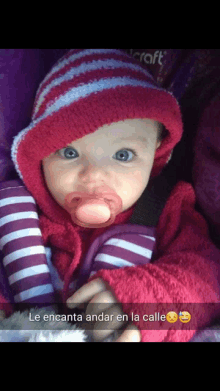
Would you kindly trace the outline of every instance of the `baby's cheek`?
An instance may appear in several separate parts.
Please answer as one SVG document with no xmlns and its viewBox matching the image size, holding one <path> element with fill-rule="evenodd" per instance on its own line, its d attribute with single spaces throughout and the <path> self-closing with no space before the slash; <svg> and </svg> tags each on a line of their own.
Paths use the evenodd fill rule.
<svg viewBox="0 0 220 391">
<path fill-rule="evenodd" d="M 147 182 L 145 178 L 139 173 L 138 174 L 130 176 L 129 179 L 127 177 L 124 181 L 123 190 L 121 194 L 121 197 L 123 202 L 124 210 L 130 207 L 137 202 L 144 190 L 147 185 Z"/>
</svg>

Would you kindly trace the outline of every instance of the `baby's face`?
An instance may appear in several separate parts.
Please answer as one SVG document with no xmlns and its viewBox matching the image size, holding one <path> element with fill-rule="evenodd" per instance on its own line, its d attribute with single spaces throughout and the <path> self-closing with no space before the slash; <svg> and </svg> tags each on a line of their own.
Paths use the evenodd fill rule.
<svg viewBox="0 0 220 391">
<path fill-rule="evenodd" d="M 110 186 L 122 200 L 123 207 L 122 211 L 129 209 L 139 198 L 148 184 L 149 179 L 154 160 L 155 152 L 160 145 L 160 141 L 157 141 L 158 127 L 158 122 L 148 119 L 133 119 L 118 122 L 103 126 L 93 133 L 72 142 L 64 148 L 55 152 L 43 159 L 42 165 L 46 183 L 49 190 L 53 197 L 60 206 L 64 207 L 65 202 L 65 198 L 70 192 L 77 191 L 82 187 L 86 189 L 91 190 L 103 184 Z"/>
</svg>

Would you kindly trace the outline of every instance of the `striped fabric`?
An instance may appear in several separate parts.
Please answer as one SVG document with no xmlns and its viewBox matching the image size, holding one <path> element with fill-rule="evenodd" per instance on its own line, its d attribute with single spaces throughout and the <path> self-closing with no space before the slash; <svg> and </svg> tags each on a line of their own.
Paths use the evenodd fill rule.
<svg viewBox="0 0 220 391">
<path fill-rule="evenodd" d="M 118 86 L 133 85 L 141 85 L 152 88 L 159 88 L 151 74 L 134 60 L 124 52 L 114 49 L 94 49 L 80 50 L 74 49 L 69 51 L 47 75 L 41 84 L 36 95 L 33 116 L 34 121 L 45 112 L 50 113 L 54 110 L 50 107 L 49 111 L 44 101 L 49 101 L 55 86 L 64 87 L 68 82 L 68 89 L 66 94 L 62 95 L 54 107 L 61 107 L 62 103 L 71 103 L 92 93 L 101 91 L 107 88 L 114 88 Z M 120 76 L 116 78 L 109 78 L 111 68 L 114 76 Z M 125 77 L 127 69 L 129 72 L 129 77 Z M 135 79 L 128 78 L 132 76 L 132 72 Z M 93 78 L 93 83 L 90 82 Z M 110 84 L 111 81 L 115 84 Z M 81 85 L 82 82 L 86 84 Z"/>
<path fill-rule="evenodd" d="M 93 276 L 97 272 L 102 269 L 117 269 L 125 267 L 141 266 L 150 263 L 156 246 L 156 227 L 143 226 L 141 225 L 127 223 L 125 224 L 120 224 L 112 226 L 102 234 L 95 239 L 89 248 L 84 258 L 81 263 L 81 267 L 76 284 L 76 289 L 78 289 L 87 282 L 89 277 Z"/>
<path fill-rule="evenodd" d="M 14 298 L 15 302 L 42 304 L 54 302 L 54 290 L 51 281 L 50 273 L 47 263 L 45 251 L 42 240 L 35 200 L 33 198 L 24 186 L 12 185 L 5 188 L 0 189 L 0 248 L 4 256 L 3 263 Z"/>
<path fill-rule="evenodd" d="M 150 262 L 155 244 L 154 230 L 152 227 L 152 233 L 149 235 L 145 235 L 134 233 L 123 233 L 109 239 L 104 243 L 95 257 L 93 262 L 91 271 L 89 276 L 91 276 L 99 270 L 102 269 L 114 269 L 129 266 L 133 266 L 142 265 L 146 264 Z"/>
<path fill-rule="evenodd" d="M 72 82 L 76 88 L 80 81 L 80 77 L 85 79 L 85 74 L 90 72 L 101 71 L 103 72 L 99 81 L 95 81 L 93 88 L 98 91 L 101 90 L 101 86 L 105 87 L 106 86 L 100 82 L 104 80 L 104 70 L 115 69 L 127 69 L 138 72 L 145 76 L 145 86 L 151 87 L 158 87 L 155 82 L 153 76 L 145 69 L 132 61 L 131 57 L 120 51 L 112 49 L 88 49 L 82 51 L 72 50 L 66 55 L 60 61 L 48 74 L 40 86 L 36 96 L 33 117 L 34 121 L 40 114 L 40 106 L 42 106 L 46 96 L 49 95 L 54 87 L 59 86 L 66 82 Z M 83 93 L 90 84 L 86 85 L 81 89 L 75 90 L 75 100 L 85 96 L 85 92 Z M 123 84 L 123 79 L 121 76 L 116 82 L 113 88 L 117 85 L 122 85 L 128 84 L 129 79 Z M 103 60 L 98 59 L 94 59 L 96 54 L 103 58 Z M 82 91 L 81 96 L 76 93 L 78 91 Z M 84 60 L 82 64 L 80 64 L 80 59 Z M 114 59 L 114 55 L 117 55 L 117 59 Z M 93 91 L 88 91 L 87 95 Z M 111 55 L 111 59 L 109 59 L 109 54 Z M 132 80 L 130 80 L 130 84 L 132 85 Z M 69 90 L 72 95 L 73 91 Z M 89 58 L 92 54 L 93 58 Z M 65 97 L 63 97 L 63 101 L 65 101 Z M 121 59 L 119 61 L 119 54 Z M 86 60 L 89 62 L 85 64 Z M 129 60 L 129 62 L 124 62 Z"/>
</svg>

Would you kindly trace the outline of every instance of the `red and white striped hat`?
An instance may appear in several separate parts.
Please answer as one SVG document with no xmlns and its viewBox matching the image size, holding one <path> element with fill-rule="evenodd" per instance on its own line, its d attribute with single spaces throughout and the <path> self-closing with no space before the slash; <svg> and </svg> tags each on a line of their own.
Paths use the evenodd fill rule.
<svg viewBox="0 0 220 391">
<path fill-rule="evenodd" d="M 158 87 L 152 76 L 143 65 L 124 52 L 117 49 L 72 49 L 65 54 L 52 68 L 39 86 L 36 96 L 30 125 L 20 132 L 14 139 L 11 151 L 11 156 L 18 174 L 41 207 L 47 202 L 51 202 L 51 217 L 54 212 L 55 202 L 46 188 L 41 167 L 42 159 L 59 149 L 63 148 L 71 142 L 96 131 L 99 127 L 127 119 L 148 118 L 162 123 L 169 132 L 156 152 L 151 177 L 158 175 L 170 158 L 173 148 L 181 139 L 183 128 L 181 113 L 177 100 L 170 92 Z M 60 208 L 56 202 L 56 209 Z"/>
</svg>

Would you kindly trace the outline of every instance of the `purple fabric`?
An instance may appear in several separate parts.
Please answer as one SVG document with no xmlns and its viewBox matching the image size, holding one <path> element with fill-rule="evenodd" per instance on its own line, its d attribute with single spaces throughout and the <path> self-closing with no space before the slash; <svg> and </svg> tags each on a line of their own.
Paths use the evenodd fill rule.
<svg viewBox="0 0 220 391">
<path fill-rule="evenodd" d="M 213 238 L 217 246 L 220 247 L 220 93 L 218 93 L 203 113 L 198 130 L 195 145 L 195 153 L 193 169 L 193 179 L 198 202 L 202 210 L 202 211 L 209 223 Z"/>
<path fill-rule="evenodd" d="M 196 192 L 197 202 L 196 208 L 205 218 L 209 224 L 209 230 L 211 238 L 216 246 L 220 249 L 220 136 L 220 49 L 197 49 L 188 52 L 178 72 L 183 77 L 173 76 L 173 81 L 168 89 L 176 94 L 176 89 L 175 85 L 185 85 L 180 100 L 184 123 L 184 133 L 183 138 L 175 150 L 173 156 L 173 164 L 179 168 L 178 173 L 178 178 L 192 183 Z M 189 65 L 188 77 L 182 73 L 183 68 L 185 71 Z"/>
<path fill-rule="evenodd" d="M 11 154 L 10 150 L 13 138 L 17 133 L 28 125 L 30 121 L 31 113 L 35 95 L 39 84 L 51 67 L 68 49 L 0 49 L 0 181 L 15 179 L 17 176 L 10 158 Z"/>
</svg>

